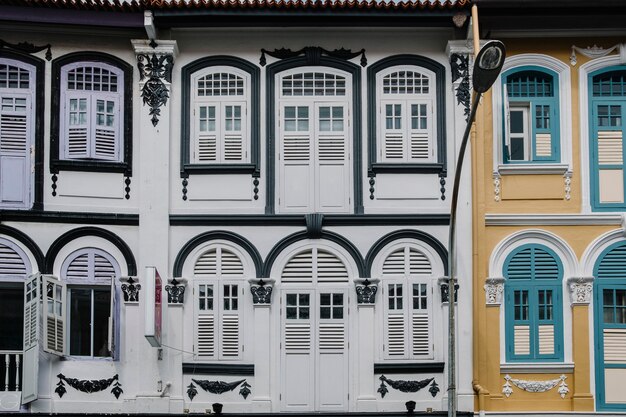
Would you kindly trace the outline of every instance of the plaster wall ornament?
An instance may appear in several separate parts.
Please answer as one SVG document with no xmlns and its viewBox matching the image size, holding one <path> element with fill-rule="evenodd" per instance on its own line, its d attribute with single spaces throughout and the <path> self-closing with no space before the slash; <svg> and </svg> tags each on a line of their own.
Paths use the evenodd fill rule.
<svg viewBox="0 0 626 417">
<path fill-rule="evenodd" d="M 527 392 L 538 393 L 546 392 L 554 388 L 558 385 L 559 387 L 557 391 L 563 399 L 569 392 L 568 386 L 565 382 L 566 376 L 562 375 L 558 378 L 553 380 L 541 381 L 522 380 L 513 378 L 508 374 L 504 376 L 505 381 L 502 392 L 508 398 L 513 392 L 512 385 Z"/>
<path fill-rule="evenodd" d="M 174 60 L 177 50 L 176 41 L 152 40 L 131 40 L 135 50 L 140 78 L 139 85 L 143 104 L 150 108 L 149 113 L 152 125 L 156 127 L 159 121 L 161 107 L 165 106 L 169 98 Z"/>
<path fill-rule="evenodd" d="M 577 52 L 586 57 L 592 59 L 603 57 L 609 54 L 618 48 L 620 48 L 620 56 L 624 48 L 624 44 L 620 45 L 615 45 L 609 48 L 605 49 L 594 44 L 593 46 L 589 46 L 585 48 L 578 47 L 573 44 L 571 48 L 570 63 L 574 67 L 577 63 L 577 58 L 576 54 Z"/>
<path fill-rule="evenodd" d="M 357 305 L 374 305 L 377 292 L 378 292 L 378 285 L 379 279 L 371 279 L 368 278 L 364 279 L 355 280 L 355 288 L 357 295 Z"/>
<path fill-rule="evenodd" d="M 503 300 L 504 286 L 505 279 L 502 277 L 498 277 L 494 278 L 487 278 L 486 282 L 484 285 L 485 294 L 486 298 L 486 304 L 500 306 Z"/>
<path fill-rule="evenodd" d="M 593 289 L 593 285 L 594 277 L 576 277 L 568 279 L 568 285 L 570 292 L 570 299 L 572 305 L 587 305 L 591 302 Z"/>
<path fill-rule="evenodd" d="M 139 293 L 141 289 L 141 286 L 138 281 L 137 277 L 132 277 L 121 277 L 118 279 L 122 282 L 121 289 L 123 293 L 124 303 L 139 303 Z"/>
<path fill-rule="evenodd" d="M 187 282 L 186 278 L 182 278 L 174 278 L 168 279 L 168 283 L 165 287 L 165 289 L 168 294 L 168 304 L 173 305 L 182 305 L 184 302 L 185 287 Z"/>
<path fill-rule="evenodd" d="M 501 201 L 501 176 L 498 172 L 494 171 L 492 175 L 493 179 L 494 191 L 494 201 L 499 202 Z"/>
<path fill-rule="evenodd" d="M 270 306 L 271 302 L 271 298 L 273 291 L 273 286 L 274 280 L 269 278 L 265 279 L 252 279 L 248 281 L 251 283 L 250 290 L 253 300 L 253 305 L 257 306 L 264 305 Z"/>
<path fill-rule="evenodd" d="M 571 183 L 572 173 L 571 171 L 567 171 L 564 175 L 564 180 L 565 200 L 570 201 L 571 199 Z"/>
</svg>

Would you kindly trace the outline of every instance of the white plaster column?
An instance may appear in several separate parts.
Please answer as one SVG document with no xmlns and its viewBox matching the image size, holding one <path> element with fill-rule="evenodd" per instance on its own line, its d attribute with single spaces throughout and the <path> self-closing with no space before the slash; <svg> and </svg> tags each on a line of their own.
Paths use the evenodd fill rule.
<svg viewBox="0 0 626 417">
<path fill-rule="evenodd" d="M 252 408 L 251 412 L 271 412 L 272 408 L 270 376 L 271 372 L 271 356 L 270 338 L 271 304 L 273 288 L 271 281 L 265 280 L 251 280 L 251 291 L 253 298 L 254 320 L 254 362 L 255 370 L 252 403 Z"/>
<path fill-rule="evenodd" d="M 378 291 L 378 286 L 374 284 L 374 280 L 360 280 L 356 283 L 357 301 L 357 339 L 358 343 L 355 351 L 357 356 L 355 373 L 357 393 L 356 400 L 356 412 L 377 412 L 376 386 L 374 378 L 375 346 L 375 298 Z"/>
<path fill-rule="evenodd" d="M 164 40 L 131 40 L 137 59 L 137 68 L 134 101 L 135 110 L 133 144 L 135 174 L 139 183 L 138 194 L 140 223 L 139 228 L 139 246 L 137 259 L 139 279 L 143 286 L 146 266 L 156 267 L 164 283 L 167 279 L 170 272 L 169 257 L 169 234 L 170 168 L 169 162 L 171 106 L 169 98 L 172 92 L 171 77 L 172 66 L 177 52 L 176 41 Z M 131 365 L 133 375 L 141 386 L 140 394 L 137 394 L 137 410 L 143 412 L 169 412 L 168 398 L 160 398 L 159 381 L 163 384 L 172 380 L 173 376 L 169 374 L 168 363 L 181 353 L 164 347 L 162 360 L 158 360 L 158 349 L 151 347 L 142 335 L 134 335 L 141 358 Z M 168 344 L 178 337 L 168 325 L 171 311 L 163 302 L 163 343 Z M 140 299 L 140 323 L 132 329 L 144 329 L 145 300 Z"/>
<path fill-rule="evenodd" d="M 163 293 L 164 299 L 164 304 L 167 304 L 167 315 L 166 319 L 167 327 L 167 340 L 166 344 L 171 347 L 167 353 L 167 371 L 168 379 L 163 381 L 162 388 L 164 392 L 164 396 L 169 397 L 169 412 L 174 413 L 183 413 L 184 407 L 184 392 L 182 368 L 183 359 L 184 337 L 183 331 L 184 327 L 184 302 L 187 288 L 186 286 L 187 280 L 183 278 L 177 278 L 173 279 L 168 279 L 168 282 Z M 166 386 L 167 382 L 171 384 L 169 387 Z M 188 308 L 193 308 L 190 304 Z"/>
</svg>

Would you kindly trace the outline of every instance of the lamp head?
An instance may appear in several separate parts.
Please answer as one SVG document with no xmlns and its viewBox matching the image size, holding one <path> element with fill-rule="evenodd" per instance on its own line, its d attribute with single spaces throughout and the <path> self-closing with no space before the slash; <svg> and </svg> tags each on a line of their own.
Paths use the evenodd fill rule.
<svg viewBox="0 0 626 417">
<path fill-rule="evenodd" d="M 494 40 L 486 43 L 479 52 L 475 60 L 472 79 L 473 85 L 473 89 L 477 92 L 481 94 L 487 91 L 495 81 L 500 73 L 505 60 L 506 52 L 504 45 L 501 41 Z"/>
</svg>

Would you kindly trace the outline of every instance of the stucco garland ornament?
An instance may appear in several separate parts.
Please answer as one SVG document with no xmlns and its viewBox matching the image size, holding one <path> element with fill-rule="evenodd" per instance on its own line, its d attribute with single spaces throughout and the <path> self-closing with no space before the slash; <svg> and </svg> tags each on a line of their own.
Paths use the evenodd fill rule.
<svg viewBox="0 0 626 417">
<path fill-rule="evenodd" d="M 539 393 L 549 391 L 559 385 L 558 392 L 562 399 L 570 392 L 568 386 L 565 382 L 566 376 L 562 374 L 558 379 L 543 381 L 537 381 L 523 380 L 512 378 L 508 374 L 504 376 L 505 381 L 502 392 L 508 398 L 513 392 L 511 383 L 512 384 L 525 391 L 535 393 Z"/>
</svg>

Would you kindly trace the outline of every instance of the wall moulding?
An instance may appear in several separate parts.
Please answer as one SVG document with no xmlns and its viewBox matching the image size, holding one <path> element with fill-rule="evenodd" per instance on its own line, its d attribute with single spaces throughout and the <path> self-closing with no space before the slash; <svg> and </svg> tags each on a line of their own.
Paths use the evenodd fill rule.
<svg viewBox="0 0 626 417">
<path fill-rule="evenodd" d="M 563 400 L 569 391 L 568 385 L 565 382 L 566 376 L 562 375 L 557 379 L 542 381 L 524 380 L 512 378 L 508 373 L 504 378 L 506 383 L 503 386 L 502 392 L 508 399 L 513 393 L 512 385 L 524 391 L 534 393 L 540 393 L 548 391 L 554 388 L 558 385 L 559 387 L 557 391 Z"/>
</svg>

